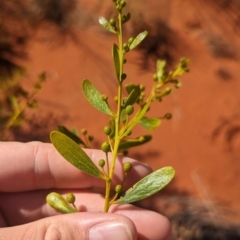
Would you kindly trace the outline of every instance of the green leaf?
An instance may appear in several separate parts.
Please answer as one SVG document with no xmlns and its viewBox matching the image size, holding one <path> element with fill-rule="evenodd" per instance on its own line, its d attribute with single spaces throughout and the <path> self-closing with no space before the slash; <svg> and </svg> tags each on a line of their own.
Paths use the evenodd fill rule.
<svg viewBox="0 0 240 240">
<path fill-rule="evenodd" d="M 128 105 L 132 105 L 137 102 L 139 98 L 141 93 L 140 86 L 138 85 L 133 85 L 131 91 L 128 96 L 124 101 L 124 103 L 123 107 L 126 107 Z"/>
<path fill-rule="evenodd" d="M 158 118 L 152 118 L 142 117 L 144 118 L 140 119 L 139 123 L 145 128 L 148 130 L 153 130 L 161 124 L 161 120 Z"/>
<path fill-rule="evenodd" d="M 119 53 L 118 46 L 115 44 L 114 43 L 112 50 L 112 54 L 114 61 L 115 69 L 117 78 L 120 82 L 120 64 Z"/>
<path fill-rule="evenodd" d="M 58 126 L 58 131 L 64 134 L 70 138 L 75 142 L 78 144 L 82 144 L 85 145 L 85 143 L 80 139 L 82 138 L 80 138 L 72 131 L 63 126 Z"/>
<path fill-rule="evenodd" d="M 103 178 L 103 177 L 100 171 L 90 158 L 88 156 L 77 143 L 64 134 L 60 132 L 56 131 L 52 131 L 50 135 L 50 138 L 52 143 L 57 150 L 66 160 L 79 169 L 92 176 L 99 178 Z"/>
<path fill-rule="evenodd" d="M 152 136 L 150 135 L 144 135 L 139 137 L 138 137 L 134 139 L 126 139 L 122 142 L 119 145 L 118 151 L 119 150 L 123 150 L 133 147 L 141 145 L 146 143 L 152 139 Z"/>
<path fill-rule="evenodd" d="M 90 103 L 96 108 L 102 112 L 112 116 L 112 113 L 110 109 L 108 104 L 102 99 L 102 95 L 94 86 L 89 80 L 85 79 L 82 84 L 82 89 L 85 96 Z"/>
<path fill-rule="evenodd" d="M 62 212 L 63 213 L 72 213 L 77 212 L 77 209 L 74 208 L 70 206 L 68 202 L 59 194 L 55 192 L 51 192 L 51 193 L 47 195 L 46 200 L 47 203 L 53 208 L 57 210 Z"/>
<path fill-rule="evenodd" d="M 103 17 L 100 17 L 99 20 L 99 22 L 104 28 L 105 29 L 110 32 L 114 33 L 118 33 L 117 32 L 113 26 Z"/>
<path fill-rule="evenodd" d="M 143 31 L 145 32 L 140 32 L 142 33 L 138 34 L 130 45 L 129 48 L 131 50 L 140 44 L 145 38 L 148 34 L 148 33 L 147 31 Z"/>
<path fill-rule="evenodd" d="M 136 202 L 151 196 L 162 189 L 163 188 L 171 181 L 175 174 L 175 170 L 171 167 L 168 166 L 157 170 L 150 174 L 145 177 L 138 182 L 131 188 L 127 190 L 124 196 L 117 200 L 114 204 L 124 204 Z"/>
</svg>

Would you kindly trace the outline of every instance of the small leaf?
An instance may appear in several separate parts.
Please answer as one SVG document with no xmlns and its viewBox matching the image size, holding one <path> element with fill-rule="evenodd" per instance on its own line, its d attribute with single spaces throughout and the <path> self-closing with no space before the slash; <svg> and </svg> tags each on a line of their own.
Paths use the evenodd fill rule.
<svg viewBox="0 0 240 240">
<path fill-rule="evenodd" d="M 151 196 L 162 189 L 163 188 L 171 181 L 175 174 L 175 170 L 171 167 L 166 167 L 159 169 L 148 175 L 135 184 L 133 187 L 127 190 L 124 196 L 117 200 L 114 204 L 124 204 L 136 202 Z"/>
<path fill-rule="evenodd" d="M 72 131 L 71 131 L 65 127 L 63 126 L 58 126 L 58 131 L 64 134 L 70 138 L 75 142 L 78 144 L 82 144 L 85 145 L 85 144 L 77 135 L 77 134 Z"/>
<path fill-rule="evenodd" d="M 100 17 L 99 20 L 99 22 L 104 28 L 105 29 L 110 32 L 114 33 L 118 33 L 117 32 L 113 26 L 103 17 Z"/>
<path fill-rule="evenodd" d="M 57 210 L 62 212 L 63 213 L 72 213 L 77 212 L 77 209 L 74 208 L 70 206 L 68 202 L 59 194 L 55 192 L 51 192 L 51 193 L 47 195 L 46 200 L 49 205 L 53 208 Z"/>
<path fill-rule="evenodd" d="M 115 44 L 114 43 L 112 50 L 112 54 L 114 61 L 115 69 L 117 78 L 120 82 L 120 64 L 119 53 L 118 46 Z"/>
<path fill-rule="evenodd" d="M 133 147 L 141 145 L 146 143 L 152 139 L 152 136 L 150 135 L 143 135 L 143 136 L 135 138 L 136 139 L 126 139 L 122 142 L 119 145 L 118 151 L 119 150 L 123 150 Z"/>
<path fill-rule="evenodd" d="M 138 85 L 134 85 L 132 88 L 132 89 L 128 96 L 125 100 L 124 102 L 124 106 L 122 107 L 126 107 L 128 105 L 132 105 L 137 102 L 139 98 L 141 93 L 140 86 Z"/>
<path fill-rule="evenodd" d="M 137 36 L 130 45 L 129 48 L 131 50 L 140 44 L 145 38 L 148 34 L 148 33 L 149 32 L 146 31 L 142 32 L 139 34 Z"/>
<path fill-rule="evenodd" d="M 112 116 L 112 113 L 107 103 L 102 99 L 102 95 L 94 86 L 89 80 L 85 79 L 82 84 L 82 89 L 85 96 L 90 103 L 96 108 L 102 112 Z"/>
<path fill-rule="evenodd" d="M 101 173 L 97 167 L 84 151 L 82 149 L 79 145 L 63 133 L 57 131 L 53 131 L 52 133 L 51 131 L 50 138 L 52 143 L 57 150 L 66 160 L 79 169 L 92 176 L 99 178 L 103 178 Z"/>
<path fill-rule="evenodd" d="M 158 118 L 151 118 L 143 117 L 139 122 L 142 126 L 148 130 L 153 130 L 161 124 L 161 120 Z"/>
</svg>

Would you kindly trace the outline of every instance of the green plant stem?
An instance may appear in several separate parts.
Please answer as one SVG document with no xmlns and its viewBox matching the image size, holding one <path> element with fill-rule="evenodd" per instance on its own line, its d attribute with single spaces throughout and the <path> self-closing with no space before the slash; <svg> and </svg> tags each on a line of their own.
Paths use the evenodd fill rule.
<svg viewBox="0 0 240 240">
<path fill-rule="evenodd" d="M 119 43 L 119 55 L 120 67 L 118 83 L 118 95 L 117 114 L 115 120 L 115 136 L 113 149 L 112 154 L 112 158 L 110 170 L 108 179 L 106 181 L 106 188 L 105 197 L 104 212 L 108 212 L 108 210 L 110 206 L 110 196 L 111 184 L 114 172 L 116 160 L 117 158 L 118 149 L 120 142 L 121 139 L 119 135 L 120 122 L 121 114 L 122 91 L 122 82 L 121 77 L 123 73 L 123 60 L 124 56 L 123 49 L 123 43 L 122 22 L 122 16 L 121 12 L 118 13 L 119 29 L 118 35 Z"/>
</svg>

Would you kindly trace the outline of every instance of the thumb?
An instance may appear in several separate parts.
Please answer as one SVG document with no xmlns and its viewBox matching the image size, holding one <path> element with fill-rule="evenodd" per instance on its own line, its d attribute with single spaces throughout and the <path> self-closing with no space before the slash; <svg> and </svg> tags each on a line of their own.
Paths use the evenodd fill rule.
<svg viewBox="0 0 240 240">
<path fill-rule="evenodd" d="M 128 218 L 122 215 L 107 213 L 75 213 L 73 214 L 59 215 L 57 216 L 45 218 L 34 222 L 22 225 L 11 227 L 4 228 L 0 228 L 0 240 L 23 240 L 28 239 L 35 240 L 70 240 L 68 239 L 75 240 L 75 239 L 82 240 L 109 240 L 113 239 L 118 240 L 137 240 L 137 234 L 136 229 L 132 221 Z"/>
</svg>

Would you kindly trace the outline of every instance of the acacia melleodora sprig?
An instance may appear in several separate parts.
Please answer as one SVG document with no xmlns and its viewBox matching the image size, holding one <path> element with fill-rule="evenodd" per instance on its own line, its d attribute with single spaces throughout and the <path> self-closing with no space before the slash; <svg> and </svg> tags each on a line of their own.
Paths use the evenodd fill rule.
<svg viewBox="0 0 240 240">
<path fill-rule="evenodd" d="M 125 192 L 123 186 L 126 179 L 131 172 L 131 163 L 123 163 L 124 178 L 115 186 L 111 185 L 114 173 L 117 156 L 122 154 L 130 148 L 138 146 L 151 140 L 151 135 L 143 135 L 136 137 L 130 137 L 135 126 L 139 123 L 148 130 L 153 130 L 160 125 L 162 119 L 170 119 L 172 115 L 168 113 L 161 117 L 147 117 L 146 115 L 152 102 L 155 101 L 161 102 L 164 97 L 171 93 L 173 86 L 180 87 L 180 83 L 177 78 L 188 70 L 188 59 L 181 59 L 179 64 L 171 71 L 166 71 L 166 61 L 158 60 L 156 66 L 156 71 L 153 77 L 153 86 L 150 94 L 146 97 L 144 85 L 132 84 L 123 85 L 127 79 L 127 75 L 124 71 L 124 66 L 126 62 L 126 55 L 141 43 L 148 35 L 148 31 L 143 31 L 134 37 L 130 37 L 125 44 L 123 40 L 124 38 L 123 25 L 130 20 L 130 13 L 124 13 L 126 2 L 123 0 L 113 0 L 117 13 L 117 18 L 108 20 L 103 17 L 99 17 L 99 22 L 104 28 L 104 29 L 117 36 L 118 44 L 114 43 L 112 46 L 112 55 L 116 77 L 117 86 L 116 93 L 116 100 L 117 104 L 116 109 L 108 104 L 108 97 L 100 92 L 89 80 L 85 79 L 82 84 L 82 90 L 88 102 L 101 112 L 108 115 L 110 119 L 109 124 L 104 127 L 103 130 L 107 137 L 106 141 L 101 144 L 102 151 L 105 152 L 105 159 L 99 159 L 98 165 L 91 160 L 80 146 L 83 143 L 80 138 L 72 137 L 72 132 L 62 127 L 62 132 L 54 131 L 50 134 L 51 141 L 60 154 L 70 163 L 82 171 L 105 182 L 105 202 L 103 208 L 103 212 L 108 212 L 109 208 L 112 204 L 123 204 L 130 203 L 141 200 L 152 195 L 160 190 L 168 184 L 174 176 L 175 170 L 169 166 L 159 169 L 145 177 L 138 182 Z M 69 202 L 55 193 L 50 193 L 47 197 L 47 202 L 56 209 L 67 213 L 76 211 L 76 207 L 71 206 Z M 124 87 L 127 93 L 127 97 L 123 95 Z"/>
</svg>

